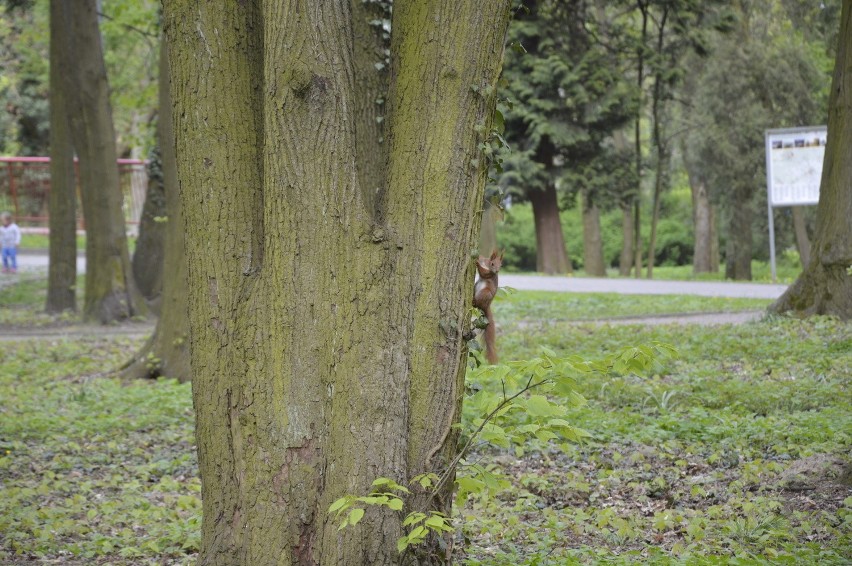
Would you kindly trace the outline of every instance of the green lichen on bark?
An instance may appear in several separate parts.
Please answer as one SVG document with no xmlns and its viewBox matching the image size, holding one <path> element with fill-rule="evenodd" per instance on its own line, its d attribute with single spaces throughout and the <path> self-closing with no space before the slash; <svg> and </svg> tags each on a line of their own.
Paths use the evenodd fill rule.
<svg viewBox="0 0 852 566">
<path fill-rule="evenodd" d="M 509 3 L 481 4 L 465 0 L 449 10 L 436 4 L 402 3 L 394 6 L 395 56 L 391 66 L 386 128 L 388 152 L 378 165 L 361 166 L 359 156 L 370 151 L 384 130 L 366 126 L 376 89 L 357 86 L 352 69 L 364 67 L 364 54 L 353 48 L 355 10 L 345 3 L 313 4 L 297 2 L 191 7 L 179 2 L 166 2 L 167 33 L 174 58 L 173 88 L 182 201 L 186 215 L 189 301 L 194 396 L 204 512 L 201 562 L 212 564 L 399 564 L 395 542 L 402 530 L 398 516 L 371 512 L 354 528 L 340 531 L 325 510 L 341 494 L 365 491 L 376 476 L 403 480 L 425 469 L 440 469 L 455 444 L 450 426 L 458 421 L 464 353 L 461 329 L 470 299 L 472 275 L 469 253 L 475 242 L 485 171 L 469 164 L 479 154 L 474 126 L 490 119 L 494 101 L 472 92 L 466 79 L 485 85 L 497 81 Z M 441 330 L 445 318 L 455 323 L 455 333 Z M 382 183 L 376 194 L 362 183 Z M 448 500 L 430 504 L 448 508 Z"/>
</svg>

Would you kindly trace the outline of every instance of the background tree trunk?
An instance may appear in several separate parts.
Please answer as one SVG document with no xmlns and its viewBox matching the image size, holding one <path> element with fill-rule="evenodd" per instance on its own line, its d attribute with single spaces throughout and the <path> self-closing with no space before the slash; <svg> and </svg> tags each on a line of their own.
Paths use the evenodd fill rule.
<svg viewBox="0 0 852 566">
<path fill-rule="evenodd" d="M 502 219 L 502 214 L 499 208 L 488 200 L 484 200 L 478 250 L 480 255 L 488 255 L 493 251 L 497 250 L 498 246 L 496 234 L 496 226 L 498 221 Z"/>
<path fill-rule="evenodd" d="M 364 103 L 354 75 L 353 8 L 346 3 L 219 3 L 201 6 L 166 1 L 166 30 L 171 50 L 179 179 L 185 215 L 193 387 L 204 513 L 200 564 L 386 564 L 439 562 L 438 556 L 400 557 L 395 547 L 401 528 L 399 515 L 372 509 L 357 526 L 340 531 L 326 512 L 331 501 L 347 493 L 366 493 L 373 478 L 384 476 L 405 482 L 417 472 L 442 469 L 455 449 L 466 352 L 462 335 L 472 294 L 473 266 L 468 254 L 476 239 L 486 171 L 474 133 L 477 123 L 490 127 L 494 100 L 470 88 L 497 84 L 509 3 L 465 1 L 449 4 L 400 2 L 394 5 L 391 86 L 387 99 L 387 164 L 376 200 L 362 184 L 358 158 L 376 142 L 358 130 L 352 113 Z M 445 492 L 436 499 L 414 498 L 413 507 L 449 510 L 450 500 Z"/>
<path fill-rule="evenodd" d="M 600 220 L 600 213 L 598 208 L 594 202 L 589 198 L 587 194 L 581 194 L 583 226 L 584 258 L 584 271 L 589 275 L 601 277 L 606 277 L 606 266 L 603 255 L 603 249 Z"/>
<path fill-rule="evenodd" d="M 717 211 L 717 207 L 711 203 L 710 206 L 710 245 L 711 249 L 710 254 L 710 269 L 712 273 L 718 273 L 720 266 L 720 254 L 718 230 Z"/>
<path fill-rule="evenodd" d="M 619 260 L 619 275 L 626 277 L 630 275 L 633 264 L 633 256 L 634 252 L 633 247 L 634 235 L 633 216 L 633 212 L 629 204 L 622 206 L 622 233 L 623 239 L 622 244 L 622 248 Z"/>
<path fill-rule="evenodd" d="M 652 209 L 651 228 L 648 247 L 647 274 L 647 278 L 653 278 L 653 268 L 655 263 L 657 227 L 660 213 L 662 194 L 668 187 L 668 169 L 669 165 L 668 152 L 664 144 L 660 143 L 657 147 L 658 154 L 656 175 Z"/>
<path fill-rule="evenodd" d="M 114 131 L 109 100 L 109 91 L 98 25 L 95 0 L 81 0 L 77 2 L 62 2 L 62 25 L 70 26 L 67 46 L 63 49 L 61 65 L 73 141 L 79 160 L 81 197 L 86 227 L 86 272 L 84 318 L 105 323 L 147 313 L 147 309 L 132 279 L 118 174 Z"/>
<path fill-rule="evenodd" d="M 740 189 L 732 191 L 733 201 L 731 205 L 726 254 L 726 270 L 725 275 L 726 279 L 743 280 L 752 280 L 751 268 L 752 246 L 752 222 L 751 199 L 747 192 Z"/>
<path fill-rule="evenodd" d="M 76 179 L 74 165 L 74 153 L 67 111 L 65 86 L 61 78 L 62 51 L 69 41 L 67 35 L 72 30 L 63 19 L 62 0 L 50 0 L 50 90 L 49 94 L 50 110 L 50 145 L 51 161 L 50 165 L 51 185 L 49 196 L 49 248 L 48 289 L 45 310 L 51 314 L 68 310 L 76 310 L 77 251 L 76 246 Z"/>
<path fill-rule="evenodd" d="M 156 147 L 150 156 L 148 164 L 148 184 L 145 201 L 140 215 L 138 236 L 131 262 L 134 282 L 153 312 L 160 315 L 159 303 L 163 288 L 163 270 L 167 228 L 161 219 L 167 217 L 166 191 L 163 178 L 163 164 L 160 148 Z M 158 120 L 158 147 L 162 142 L 162 136 L 159 131 L 162 126 L 162 114 Z"/>
<path fill-rule="evenodd" d="M 694 238 L 693 274 L 714 273 L 714 249 L 716 250 L 715 267 L 718 271 L 718 246 L 715 228 L 715 218 L 705 182 L 690 174 L 690 184 L 693 208 Z"/>
<path fill-rule="evenodd" d="M 555 187 L 551 184 L 544 190 L 530 190 L 528 196 L 533 208 L 536 237 L 537 265 L 536 270 L 542 273 L 551 274 L 559 274 L 572 273 L 572 266 L 567 254 L 563 233 L 560 220 L 557 195 Z"/>
<path fill-rule="evenodd" d="M 810 263 L 795 282 L 769 309 L 775 312 L 793 311 L 801 315 L 830 314 L 846 320 L 852 319 L 852 224 L 852 113 L 852 0 L 843 0 L 838 49 L 829 103 L 828 135 L 820 189 L 820 198 L 817 208 L 816 226 Z"/>
<path fill-rule="evenodd" d="M 807 267 L 810 262 L 810 250 L 811 246 L 808 236 L 804 212 L 804 207 L 800 206 L 795 206 L 791 208 L 797 248 L 800 256 L 800 260 L 803 270 Z"/>
<path fill-rule="evenodd" d="M 158 226 L 162 226 L 163 254 L 160 265 L 162 292 L 157 299 L 159 315 L 155 331 L 137 355 L 123 367 L 121 373 L 126 378 L 150 378 L 165 376 L 184 382 L 191 379 L 189 341 L 189 320 L 187 300 L 187 265 L 184 250 L 184 236 L 185 222 L 178 187 L 171 100 L 169 90 L 168 44 L 163 40 L 160 47 L 159 72 L 159 113 L 157 131 L 160 150 L 160 182 L 165 200 L 165 223 L 159 221 Z"/>
</svg>

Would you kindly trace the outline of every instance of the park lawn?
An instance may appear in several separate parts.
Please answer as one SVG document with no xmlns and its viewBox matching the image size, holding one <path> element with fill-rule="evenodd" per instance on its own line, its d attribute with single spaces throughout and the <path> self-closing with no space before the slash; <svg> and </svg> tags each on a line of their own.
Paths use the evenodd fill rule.
<svg viewBox="0 0 852 566">
<path fill-rule="evenodd" d="M 712 273 L 704 273 L 696 275 L 693 271 L 693 265 L 681 265 L 677 266 L 655 266 L 653 271 L 655 280 L 694 281 L 726 281 L 724 265 L 719 271 Z M 789 284 L 796 280 L 802 270 L 797 254 L 794 258 L 787 254 L 776 259 L 776 278 L 778 283 Z M 751 264 L 752 272 L 752 282 L 759 283 L 772 283 L 770 261 L 752 260 Z M 634 278 L 633 275 L 622 277 L 617 268 L 607 268 L 607 276 L 611 278 Z M 581 267 L 573 272 L 572 277 L 589 277 Z M 507 272 L 522 274 L 535 275 L 535 272 L 525 272 L 508 269 Z M 646 268 L 642 269 L 642 277 L 646 277 Z"/>
<path fill-rule="evenodd" d="M 20 248 L 23 250 L 49 250 L 49 237 L 47 234 L 25 233 L 22 234 Z M 86 244 L 86 235 L 78 233 L 76 237 L 76 247 L 79 252 L 85 250 Z"/>
<path fill-rule="evenodd" d="M 0 327 L 28 328 L 67 325 L 80 320 L 79 314 L 72 312 L 49 314 L 44 311 L 47 295 L 47 280 L 44 273 L 39 271 L 33 272 L 22 271 L 15 275 L 4 275 L 7 279 L 15 278 L 17 282 L 0 288 Z M 84 298 L 83 291 L 85 275 L 81 274 L 77 276 L 76 293 L 78 309 L 82 304 Z"/>
<path fill-rule="evenodd" d="M 496 311 L 503 329 L 498 342 L 504 360 L 534 357 L 542 346 L 592 360 L 625 347 L 658 340 L 675 346 L 681 357 L 663 361 L 647 376 L 588 375 L 577 384 L 589 404 L 570 411 L 570 421 L 593 435 L 586 443 L 547 445 L 534 440 L 520 454 L 481 444 L 476 462 L 506 477 L 513 487 L 492 500 L 469 499 L 456 518 L 468 543 L 456 561 L 463 564 L 714 564 L 739 563 L 840 564 L 851 554 L 852 496 L 842 463 L 852 449 L 849 381 L 852 371 L 852 327 L 824 317 L 805 321 L 781 318 L 733 327 L 594 325 L 547 318 L 534 325 L 517 323 L 540 316 L 535 300 L 524 306 Z M 121 364 L 142 345 L 143 339 L 109 338 L 54 339 L 3 341 L 0 366 L 0 563 L 45 559 L 71 564 L 194 564 L 199 541 L 200 508 L 190 386 L 166 379 L 125 383 L 102 373 Z"/>
<path fill-rule="evenodd" d="M 511 479 L 512 489 L 497 501 L 469 501 L 462 514 L 470 545 L 466 564 L 560 564 L 583 563 L 632 564 L 847 564 L 852 552 L 852 475 L 848 464 L 852 441 L 852 326 L 825 317 L 803 321 L 776 318 L 737 326 L 614 326 L 545 322 L 536 326 L 508 323 L 514 330 L 501 336 L 502 355 L 527 360 L 543 347 L 593 360 L 631 346 L 657 341 L 673 345 L 679 352 L 678 359 L 664 361 L 648 376 L 589 375 L 577 382 L 587 406 L 569 411 L 568 421 L 592 434 L 589 442 L 527 448 L 523 458 L 507 450 L 483 449 L 479 456 Z"/>
<path fill-rule="evenodd" d="M 504 290 L 499 291 L 494 308 L 500 324 L 505 320 L 510 322 L 525 321 L 575 321 L 699 313 L 722 313 L 748 311 L 765 311 L 772 301 L 765 299 L 691 296 L 683 295 L 625 295 L 602 293 L 564 293 L 544 291 L 508 291 Z"/>
</svg>

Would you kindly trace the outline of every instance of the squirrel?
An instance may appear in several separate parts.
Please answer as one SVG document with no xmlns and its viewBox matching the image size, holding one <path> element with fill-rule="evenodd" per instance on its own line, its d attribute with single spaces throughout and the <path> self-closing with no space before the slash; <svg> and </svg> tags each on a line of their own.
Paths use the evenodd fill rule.
<svg viewBox="0 0 852 566">
<path fill-rule="evenodd" d="M 490 364 L 496 364 L 498 360 L 496 349 L 496 330 L 491 309 L 491 304 L 498 290 L 498 272 L 502 265 L 503 254 L 497 255 L 497 251 L 493 251 L 490 257 L 479 256 L 476 265 L 479 277 L 475 284 L 473 301 L 473 305 L 483 311 L 488 323 L 484 331 L 484 337 L 486 353 L 486 358 Z"/>
</svg>

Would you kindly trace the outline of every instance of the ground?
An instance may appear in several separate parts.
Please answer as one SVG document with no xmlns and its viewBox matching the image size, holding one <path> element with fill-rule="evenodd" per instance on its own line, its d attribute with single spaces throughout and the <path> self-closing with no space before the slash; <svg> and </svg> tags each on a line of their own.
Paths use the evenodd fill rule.
<svg viewBox="0 0 852 566">
<path fill-rule="evenodd" d="M 634 297 L 520 292 L 498 298 L 499 348 L 503 360 L 532 358 L 544 348 L 593 360 L 628 347 L 657 341 L 673 345 L 679 357 L 657 361 L 649 371 L 585 375 L 576 384 L 588 404 L 569 409 L 566 418 L 592 435 L 583 443 L 531 440 L 516 450 L 479 442 L 468 463 L 486 468 L 509 485 L 492 498 L 468 497 L 457 511 L 457 564 L 780 564 L 845 564 L 852 553 L 852 492 L 850 488 L 852 327 L 829 318 L 802 320 L 775 318 L 739 324 L 667 324 L 675 313 L 683 321 L 755 314 L 764 302 L 666 297 Z M 0 563 L 125 564 L 192 564 L 198 547 L 200 508 L 190 388 L 173 380 L 122 382 L 108 374 L 142 346 L 146 326 L 133 323 L 92 333 L 69 316 L 50 319 L 36 313 L 44 286 L 35 280 L 0 291 L 0 310 L 5 336 L 0 353 L 0 529 Z M 500 383 L 479 381 L 471 388 L 500 387 Z"/>
</svg>

